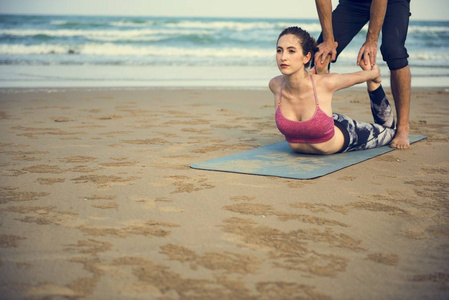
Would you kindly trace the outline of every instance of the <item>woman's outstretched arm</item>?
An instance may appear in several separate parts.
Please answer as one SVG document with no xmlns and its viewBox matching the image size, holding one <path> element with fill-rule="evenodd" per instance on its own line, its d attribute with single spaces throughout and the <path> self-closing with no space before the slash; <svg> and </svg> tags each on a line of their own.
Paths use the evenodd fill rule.
<svg viewBox="0 0 449 300">
<path fill-rule="evenodd" d="M 332 74 L 325 75 L 325 84 L 330 91 L 333 92 L 346 88 L 351 87 L 351 86 L 365 82 L 369 80 L 378 80 L 380 73 L 380 68 L 376 65 L 370 70 L 363 70 L 358 72 L 343 74 L 332 73 Z"/>
</svg>

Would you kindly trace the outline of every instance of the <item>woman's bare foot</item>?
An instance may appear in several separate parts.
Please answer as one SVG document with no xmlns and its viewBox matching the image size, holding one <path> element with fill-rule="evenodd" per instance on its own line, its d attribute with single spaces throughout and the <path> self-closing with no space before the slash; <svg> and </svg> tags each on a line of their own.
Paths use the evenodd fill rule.
<svg viewBox="0 0 449 300">
<path fill-rule="evenodd" d="M 374 68 L 378 69 L 379 71 L 379 76 L 371 80 L 368 80 L 367 82 L 367 86 L 369 91 L 374 91 L 378 88 L 380 87 L 381 83 L 380 68 L 376 65 L 375 64 L 372 68 L 370 64 L 365 65 L 364 61 L 361 61 L 360 66 L 363 70 L 370 70 Z"/>
</svg>

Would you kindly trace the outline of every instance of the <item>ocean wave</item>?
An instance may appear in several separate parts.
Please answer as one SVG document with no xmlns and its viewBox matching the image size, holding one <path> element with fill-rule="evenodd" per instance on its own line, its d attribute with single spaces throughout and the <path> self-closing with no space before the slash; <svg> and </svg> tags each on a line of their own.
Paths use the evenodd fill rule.
<svg viewBox="0 0 449 300">
<path fill-rule="evenodd" d="M 285 28 L 295 26 L 299 27 L 309 32 L 312 36 L 316 36 L 321 32 L 321 28 L 320 24 L 312 23 L 285 22 L 281 22 L 276 24 L 275 28 L 279 30 L 279 32 Z"/>
<path fill-rule="evenodd" d="M 304 23 L 292 21 L 291 22 L 285 21 L 280 22 L 276 21 L 271 22 L 269 21 L 256 21 L 252 22 L 234 21 L 201 21 L 203 20 L 193 21 L 187 20 L 174 23 L 169 23 L 164 26 L 174 28 L 199 29 L 211 29 L 217 31 L 222 30 L 239 31 L 262 30 L 277 30 L 279 31 L 285 28 L 293 26 L 297 26 L 302 28 L 310 32 L 320 32 L 321 28 L 320 24 L 310 23 Z"/>
<path fill-rule="evenodd" d="M 127 45 L 119 45 L 106 43 L 104 44 L 87 44 L 76 47 L 65 45 L 52 45 L 48 44 L 34 45 L 0 45 L 0 55 L 18 55 L 53 54 L 68 54 L 87 55 L 110 56 L 172 56 L 195 57 L 240 57 L 249 58 L 274 57 L 275 53 L 274 50 L 235 48 L 200 48 L 158 47 L 142 47 Z"/>
<path fill-rule="evenodd" d="M 67 19 L 58 19 L 49 21 L 49 25 L 51 25 L 51 27 L 72 29 L 91 28 L 89 29 L 95 28 L 99 28 L 108 26 L 108 24 L 101 21 L 92 20 L 86 21 L 77 20 L 76 18 L 71 18 Z"/>
<path fill-rule="evenodd" d="M 127 17 L 34 16 L 31 20 L 24 16 L 8 16 L 0 20 L 0 62 L 25 61 L 29 63 L 66 63 L 81 64 L 85 63 L 126 64 L 131 61 L 138 65 L 140 60 L 150 64 L 162 61 L 175 61 L 194 65 L 204 63 L 210 65 L 224 63 L 228 64 L 256 64 L 269 61 L 275 63 L 275 45 L 278 34 L 286 27 L 298 26 L 308 31 L 313 36 L 317 38 L 321 31 L 319 20 L 297 19 L 243 19 L 144 17 Z M 411 20 L 406 45 L 410 56 L 410 60 L 419 65 L 448 65 L 449 55 L 446 50 L 449 46 L 449 22 L 428 22 Z M 367 26 L 365 26 L 339 57 L 339 62 L 352 66 L 365 39 Z M 381 62 L 382 58 L 379 50 L 377 59 Z"/>
<path fill-rule="evenodd" d="M 287 22 L 247 22 L 225 21 L 187 21 L 167 23 L 162 26 L 153 26 L 155 21 L 138 22 L 134 21 L 120 21 L 110 22 L 113 27 L 99 30 L 93 29 L 92 23 L 79 28 L 57 29 L 0 29 L 0 35 L 5 35 L 19 37 L 39 36 L 56 37 L 81 37 L 102 39 L 106 36 L 109 41 L 114 38 L 118 40 L 133 37 L 153 35 L 183 35 L 196 34 L 209 35 L 221 33 L 228 34 L 243 32 L 247 32 L 260 37 L 267 34 L 276 36 L 280 31 L 287 27 L 294 26 L 298 26 L 308 31 L 312 36 L 317 37 L 321 31 L 321 27 L 319 23 L 308 23 L 291 21 Z M 413 39 L 415 34 L 427 34 L 430 40 L 433 34 L 449 34 L 449 26 L 410 25 L 408 38 Z M 49 23 L 60 25 L 67 25 L 69 21 L 65 20 L 54 20 Z M 364 26 L 359 34 L 366 35 L 367 26 Z M 136 27 L 136 25 L 142 26 L 134 29 L 123 29 Z"/>
<path fill-rule="evenodd" d="M 250 23 L 246 22 L 224 21 L 202 22 L 204 21 L 181 21 L 183 22 L 176 23 L 166 24 L 167 27 L 176 28 L 194 28 L 201 29 L 205 28 L 218 29 L 223 30 L 223 29 L 239 31 L 248 30 L 273 28 L 273 24 L 266 22 L 252 22 Z"/>
<path fill-rule="evenodd" d="M 154 29 L 132 30 L 60 30 L 38 30 L 34 29 L 20 30 L 14 30 L 4 29 L 0 31 L 0 35 L 4 35 L 20 37 L 46 36 L 49 37 L 83 37 L 93 39 L 114 39 L 119 40 L 140 37 L 155 36 L 159 35 L 163 36 L 168 35 L 183 35 L 196 34 L 209 35 L 215 33 L 207 30 L 198 31 L 194 30 L 166 29 Z"/>
<path fill-rule="evenodd" d="M 53 20 L 49 22 L 51 23 L 49 24 L 54 25 L 65 25 L 70 21 L 64 20 Z"/>
<path fill-rule="evenodd" d="M 10 44 L 8 45 L 0 45 L 0 55 L 24 55 L 47 54 L 69 54 L 72 50 L 68 46 L 56 45 L 47 44 L 33 45 Z"/>
<path fill-rule="evenodd" d="M 445 53 L 427 52 L 411 52 L 413 53 L 409 53 L 410 59 L 412 59 L 422 61 L 427 61 L 444 62 L 449 63 L 449 53 Z"/>
<path fill-rule="evenodd" d="M 120 55 L 127 56 L 131 55 L 144 56 L 169 57 L 207 57 L 211 58 L 216 57 L 229 57 L 252 58 L 269 57 L 274 56 L 274 51 L 270 51 L 257 49 L 227 48 L 204 48 L 200 49 L 194 48 L 189 49 L 183 48 L 161 47 L 134 47 L 126 45 L 87 45 L 80 50 L 80 54 L 93 55 L 109 55 L 113 56 Z"/>
<path fill-rule="evenodd" d="M 0 45 L 0 55 L 47 55 L 56 54 L 61 55 L 74 54 L 78 55 L 111 56 L 170 56 L 191 57 L 196 58 L 207 57 L 212 58 L 216 57 L 243 58 L 249 59 L 256 58 L 265 58 L 274 60 L 275 54 L 275 50 L 266 48 L 217 47 L 204 47 L 200 48 L 194 47 L 169 47 L 151 46 L 121 45 L 110 43 L 104 43 L 100 44 L 94 43 L 89 43 L 77 46 L 69 45 L 55 45 L 49 44 L 27 45 L 18 44 Z M 445 64 L 449 59 L 449 53 L 443 52 L 422 51 L 409 53 L 411 60 L 420 61 L 429 61 L 439 62 Z M 341 53 L 338 60 L 355 60 L 358 53 L 357 51 L 346 50 Z M 382 59 L 382 55 L 378 52 L 378 59 Z"/>
<path fill-rule="evenodd" d="M 101 20 L 97 20 L 95 21 L 91 20 L 87 22 L 83 20 L 78 20 L 74 17 L 69 19 L 63 19 L 51 20 L 50 23 L 52 25 L 66 27 L 76 27 L 80 26 L 85 27 L 92 26 L 96 27 L 100 26 L 107 27 L 126 27 L 124 28 L 133 27 L 145 27 L 152 26 L 159 23 L 158 21 L 146 19 L 141 19 L 125 18 L 118 20 L 110 21 L 109 19 Z"/>
<path fill-rule="evenodd" d="M 420 33 L 428 34 L 435 33 L 449 33 L 449 26 L 433 26 L 413 25 L 409 25 L 408 32 L 409 34 Z"/>
<path fill-rule="evenodd" d="M 151 20 L 121 20 L 117 21 L 109 22 L 108 25 L 116 27 L 145 27 L 152 26 L 156 24 L 156 22 Z"/>
<path fill-rule="evenodd" d="M 318 24 L 272 23 L 274 24 L 261 22 L 257 23 L 216 22 L 201 22 L 187 21 L 182 23 L 168 24 L 162 27 L 130 29 L 104 29 L 100 30 L 88 29 L 0 29 L 0 34 L 15 36 L 27 36 L 44 35 L 56 37 L 99 36 L 104 35 L 127 36 L 132 35 L 165 34 L 189 34 L 193 33 L 202 34 L 213 34 L 224 31 L 228 33 L 244 31 L 258 30 L 278 33 L 284 28 L 292 26 L 298 26 L 310 32 L 320 32 L 321 28 Z M 129 27 L 134 27 L 130 25 Z"/>
</svg>

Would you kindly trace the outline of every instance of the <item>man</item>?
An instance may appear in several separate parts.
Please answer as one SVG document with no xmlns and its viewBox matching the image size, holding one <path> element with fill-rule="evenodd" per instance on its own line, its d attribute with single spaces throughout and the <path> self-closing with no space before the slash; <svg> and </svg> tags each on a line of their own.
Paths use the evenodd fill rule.
<svg viewBox="0 0 449 300">
<path fill-rule="evenodd" d="M 395 103 L 398 123 L 395 137 L 389 146 L 399 149 L 406 149 L 410 147 L 408 135 L 410 131 L 409 124 L 411 81 L 411 76 L 407 58 L 408 54 L 405 45 L 410 15 L 410 0 L 340 0 L 336 9 L 332 12 L 332 0 L 316 0 L 316 5 L 322 29 L 322 33 L 317 41 L 319 49 L 315 55 L 315 60 L 324 61 L 329 54 L 333 62 L 354 37 L 369 20 L 369 25 L 365 42 L 360 49 L 357 59 L 357 65 L 363 62 L 372 66 L 376 63 L 379 33 L 382 29 L 382 43 L 380 48 L 383 58 L 390 70 L 391 89 Z"/>
</svg>

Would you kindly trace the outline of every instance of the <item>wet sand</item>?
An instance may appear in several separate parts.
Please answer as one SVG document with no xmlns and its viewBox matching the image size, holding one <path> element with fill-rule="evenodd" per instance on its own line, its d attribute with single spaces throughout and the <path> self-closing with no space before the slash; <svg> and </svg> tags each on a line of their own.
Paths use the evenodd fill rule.
<svg viewBox="0 0 449 300">
<path fill-rule="evenodd" d="M 298 180 L 196 170 L 189 168 L 191 164 L 284 140 L 275 127 L 273 99 L 267 90 L 161 89 L 80 89 L 0 90 L 1 157 L 0 164 L 0 293 L 3 299 L 444 299 L 449 297 L 449 90 L 445 88 L 415 88 L 412 93 L 411 134 L 428 135 L 427 140 L 416 143 L 408 151 L 394 151 L 314 180 Z M 353 88 L 336 95 L 334 109 L 359 120 L 371 121 L 365 88 Z"/>
</svg>

